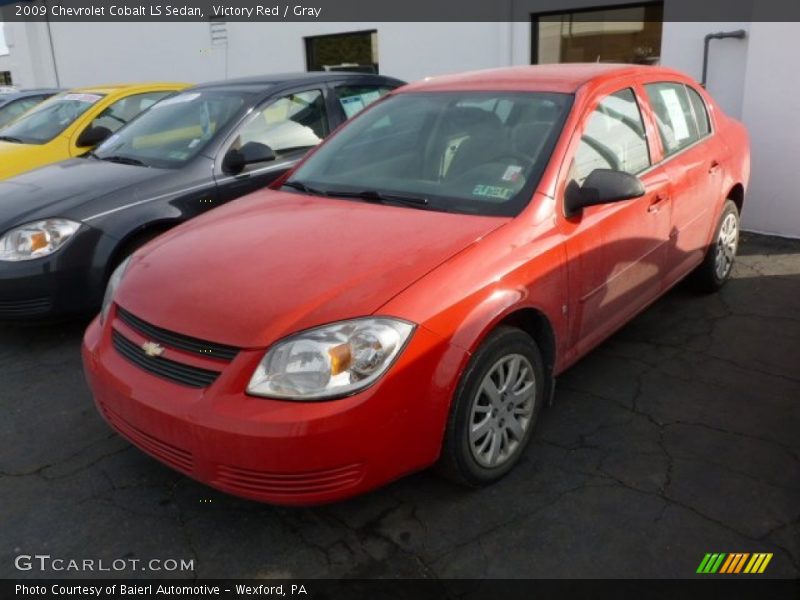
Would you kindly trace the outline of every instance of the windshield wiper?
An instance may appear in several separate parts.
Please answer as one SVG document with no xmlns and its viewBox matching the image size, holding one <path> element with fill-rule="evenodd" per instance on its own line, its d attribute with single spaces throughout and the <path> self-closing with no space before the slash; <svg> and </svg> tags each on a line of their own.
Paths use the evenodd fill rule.
<svg viewBox="0 0 800 600">
<path fill-rule="evenodd" d="M 99 159 L 104 161 L 136 166 L 140 166 L 144 167 L 147 166 L 144 162 L 138 159 L 130 157 L 119 155 L 113 155 L 111 156 L 103 157 L 99 157 Z"/>
<path fill-rule="evenodd" d="M 310 194 L 317 195 L 329 195 L 322 190 L 319 190 L 308 185 L 300 181 L 294 180 L 283 182 L 282 187 L 287 187 Z"/>
<path fill-rule="evenodd" d="M 8 142 L 21 144 L 25 142 L 21 139 L 16 137 L 10 136 L 0 136 L 0 141 L 4 141 Z"/>
<path fill-rule="evenodd" d="M 419 207 L 424 207 L 429 205 L 429 201 L 426 197 L 383 192 L 376 190 L 339 190 L 335 191 L 326 191 L 324 194 L 330 197 L 349 197 L 362 199 L 370 202 L 387 203 L 396 203 Z"/>
</svg>

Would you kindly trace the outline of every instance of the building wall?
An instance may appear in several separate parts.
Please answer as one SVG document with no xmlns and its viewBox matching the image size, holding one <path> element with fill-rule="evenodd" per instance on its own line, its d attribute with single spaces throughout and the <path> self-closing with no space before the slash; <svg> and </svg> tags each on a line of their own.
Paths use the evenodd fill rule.
<svg viewBox="0 0 800 600">
<path fill-rule="evenodd" d="M 0 72 L 12 71 L 12 62 L 11 58 L 9 54 L 0 55 Z"/>
<path fill-rule="evenodd" d="M 442 23 L 263 23 L 227 22 L 228 45 L 212 45 L 208 23 L 57 23 L 50 23 L 60 84 L 64 86 L 80 86 L 120 80 L 179 80 L 195 82 L 258 74 L 306 70 L 304 37 L 348 31 L 378 29 L 378 58 L 381 72 L 408 80 L 445 73 L 518 63 L 525 64 L 529 61 L 529 25 L 503 23 L 447 23 L 447 35 L 442 35 Z M 20 64 L 18 70 L 19 79 L 29 86 L 56 85 L 53 68 Z M 28 44 L 32 41 L 31 24 L 12 24 Z M 47 36 L 39 35 L 40 40 L 32 44 L 49 52 Z M 33 24 L 44 33 L 43 24 Z"/>
<path fill-rule="evenodd" d="M 800 238 L 800 206 L 791 184 L 796 172 L 796 159 L 800 154 L 800 140 L 796 133 L 800 128 L 800 114 L 796 109 L 796 99 L 800 94 L 800 81 L 797 76 L 796 57 L 800 51 L 800 28 L 797 23 L 754 22 L 750 23 L 684 23 L 666 22 L 662 39 L 663 63 L 687 72 L 699 80 L 702 69 L 703 39 L 707 33 L 745 29 L 748 35 L 744 40 L 730 39 L 711 40 L 708 63 L 707 88 L 727 113 L 743 121 L 751 135 L 752 175 L 742 219 L 744 228 L 754 231 Z"/>
<path fill-rule="evenodd" d="M 50 36 L 43 23 L 16 23 L 6 26 L 15 83 L 25 86 L 76 86 L 127 80 L 174 80 L 197 82 L 273 72 L 305 70 L 304 36 L 372 29 L 378 29 L 378 60 L 381 72 L 408 80 L 452 72 L 530 63 L 531 23 L 227 23 L 226 45 L 212 45 L 208 23 L 51 23 Z M 796 23 L 690 23 L 665 21 L 663 29 L 661 63 L 687 72 L 699 80 L 702 72 L 703 37 L 710 32 L 745 29 L 748 33 L 746 40 L 715 40 L 711 42 L 708 73 L 708 88 L 727 113 L 746 122 L 752 138 L 753 174 L 742 222 L 745 228 L 800 238 L 800 204 L 791 196 L 790 159 L 800 155 L 800 142 L 792 133 L 800 129 L 800 114 L 791 111 L 800 86 L 791 58 L 800 52 L 800 29 Z M 50 40 L 52 36 L 57 70 L 53 65 Z M 669 4 L 667 0 L 664 18 L 669 19 Z"/>
<path fill-rule="evenodd" d="M 726 113 L 737 118 L 741 118 L 748 50 L 750 46 L 750 40 L 748 36 L 745 40 L 733 39 L 711 40 L 709 48 L 709 55 L 707 75 L 707 89 L 720 104 Z M 740 29 L 749 30 L 751 23 L 733 22 L 706 23 L 665 22 L 662 31 L 662 63 L 686 72 L 700 82 L 702 73 L 704 38 L 706 34 L 724 31 L 732 31 Z"/>
<path fill-rule="evenodd" d="M 797 57 L 800 53 L 800 39 L 798 23 L 778 23 L 758 22 L 750 26 L 750 50 L 747 57 L 745 91 L 742 106 L 742 118 L 750 133 L 752 151 L 752 176 L 748 199 L 750 206 L 744 210 L 744 225 L 751 230 L 791 237 L 800 237 L 800 202 L 797 191 L 798 163 L 800 156 L 800 116 L 797 99 L 800 95 L 800 81 L 797 68 Z"/>
</svg>

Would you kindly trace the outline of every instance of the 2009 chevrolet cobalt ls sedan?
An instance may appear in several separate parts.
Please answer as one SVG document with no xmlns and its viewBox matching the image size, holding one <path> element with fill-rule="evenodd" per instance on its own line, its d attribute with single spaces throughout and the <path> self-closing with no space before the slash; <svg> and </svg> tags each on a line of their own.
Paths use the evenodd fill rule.
<svg viewBox="0 0 800 600">
<path fill-rule="evenodd" d="M 515 68 L 430 79 L 389 94 L 340 130 L 271 190 L 258 192 L 178 228 L 134 254 L 112 277 L 101 316 L 86 330 L 84 365 L 99 408 L 112 427 L 145 451 L 178 470 L 226 492 L 268 502 L 298 504 L 330 501 L 356 494 L 436 463 L 454 480 L 478 487 L 505 475 L 521 457 L 555 377 L 688 274 L 703 290 L 716 290 L 729 278 L 737 246 L 740 212 L 750 172 L 747 133 L 686 75 L 660 68 L 592 64 Z"/>
</svg>

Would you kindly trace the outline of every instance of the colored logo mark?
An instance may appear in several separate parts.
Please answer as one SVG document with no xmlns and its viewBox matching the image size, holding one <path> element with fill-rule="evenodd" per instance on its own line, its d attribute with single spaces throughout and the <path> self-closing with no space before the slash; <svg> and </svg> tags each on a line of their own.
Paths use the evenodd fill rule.
<svg viewBox="0 0 800 600">
<path fill-rule="evenodd" d="M 696 572 L 700 574 L 763 574 L 767 566 L 773 557 L 773 553 L 706 553 Z"/>
</svg>

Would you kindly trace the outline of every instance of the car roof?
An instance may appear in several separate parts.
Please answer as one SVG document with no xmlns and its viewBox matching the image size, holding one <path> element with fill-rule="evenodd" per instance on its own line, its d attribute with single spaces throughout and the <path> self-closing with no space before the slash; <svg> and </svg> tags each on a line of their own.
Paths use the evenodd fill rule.
<svg viewBox="0 0 800 600">
<path fill-rule="evenodd" d="M 22 89 L 15 93 L 20 97 L 32 95 L 53 94 L 58 93 L 65 90 L 62 88 L 25 88 L 27 89 Z"/>
<path fill-rule="evenodd" d="M 76 88 L 61 91 L 69 91 L 75 93 L 92 93 L 108 95 L 116 93 L 134 90 L 163 89 L 171 89 L 178 90 L 186 87 L 190 84 L 179 82 L 140 82 L 138 83 L 127 83 L 109 84 Z"/>
<path fill-rule="evenodd" d="M 645 73 L 652 74 L 658 72 L 667 77 L 685 77 L 676 71 L 661 67 L 642 65 L 599 63 L 560 63 L 554 64 L 510 67 L 484 70 L 427 78 L 404 87 L 401 92 L 433 91 L 488 90 L 557 92 L 564 93 L 573 93 L 587 83 L 622 77 L 634 76 Z"/>
<path fill-rule="evenodd" d="M 23 99 L 27 97 L 46 95 L 53 95 L 62 91 L 64 91 L 59 89 L 46 89 L 29 89 L 21 90 L 6 94 L 0 95 L 0 105 L 5 104 L 13 100 Z"/>
<path fill-rule="evenodd" d="M 322 72 L 295 72 L 231 79 L 209 82 L 193 86 L 194 90 L 205 89 L 234 90 L 252 92 L 264 92 L 278 86 L 286 86 L 300 83 L 305 84 L 323 83 L 330 81 L 337 81 L 342 79 L 359 80 L 366 82 L 383 82 L 394 85 L 401 85 L 405 82 L 393 78 L 371 73 L 347 72 L 342 71 L 330 72 L 320 71 Z"/>
</svg>

